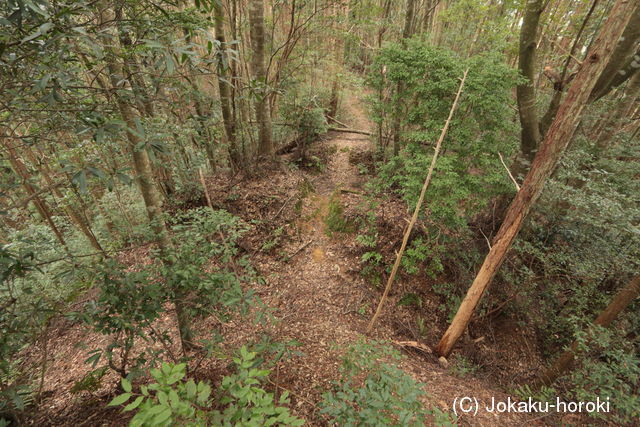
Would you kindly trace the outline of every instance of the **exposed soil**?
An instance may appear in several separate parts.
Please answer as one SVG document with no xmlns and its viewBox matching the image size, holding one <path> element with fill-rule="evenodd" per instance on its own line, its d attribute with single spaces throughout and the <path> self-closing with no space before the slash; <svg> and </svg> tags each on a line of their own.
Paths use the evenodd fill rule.
<svg viewBox="0 0 640 427">
<path fill-rule="evenodd" d="M 264 334 L 280 341 L 295 340 L 302 344 L 297 349 L 303 354 L 280 363 L 268 387 L 277 392 L 290 391 L 292 413 L 306 419 L 308 425 L 327 425 L 317 406 L 322 394 L 337 379 L 342 349 L 362 338 L 381 291 L 362 277 L 359 254 L 354 241 L 355 233 L 329 232 L 325 221 L 330 205 L 338 199 L 348 213 L 365 202 L 363 186 L 366 178 L 354 164 L 370 157 L 371 145 L 366 135 L 331 132 L 311 149 L 330 154 L 329 161 L 320 172 L 298 170 L 283 166 L 249 180 L 231 180 L 220 177 L 208 178 L 207 187 L 216 205 L 244 218 L 261 220 L 241 243 L 265 281 L 253 289 L 279 320 L 272 326 L 253 325 L 243 319 L 234 319 L 222 324 L 215 319 L 206 319 L 197 326 L 203 334 L 215 326 L 225 335 L 224 349 L 229 351 Z M 437 310 L 437 300 L 425 301 L 420 309 L 398 306 L 397 302 L 402 292 L 392 293 L 381 319 L 370 338 L 391 341 L 407 355 L 400 367 L 424 384 L 430 404 L 450 411 L 455 397 L 476 397 L 479 401 L 506 400 L 507 395 L 494 376 L 455 376 L 429 352 L 446 321 Z M 50 353 L 42 403 L 43 411 L 30 421 L 35 425 L 124 425 L 128 420 L 117 410 L 105 408 L 106 403 L 116 392 L 116 376 L 108 373 L 102 387 L 92 393 L 71 394 L 70 388 L 90 370 L 83 362 L 89 350 L 106 339 L 65 321 L 54 326 L 49 342 Z M 490 426 L 545 425 L 545 420 L 515 413 L 492 414 L 480 410 L 477 415 L 458 418 L 461 425 Z M 518 332 L 508 335 L 480 340 L 478 359 L 485 362 L 494 354 L 491 362 L 500 365 L 495 343 L 510 348 Z M 394 226 L 398 241 L 389 241 L 389 251 L 399 241 L 407 214 L 405 205 L 391 200 L 388 205 L 379 207 Z M 197 369 L 196 376 L 217 384 L 228 371 L 228 360 L 209 358 Z M 352 98 L 345 107 L 350 128 L 370 129 L 360 100 Z M 416 309 L 426 321 L 427 332 L 421 336 L 414 335 Z M 518 344 L 515 351 L 509 350 L 509 363 L 521 353 L 527 353 L 526 344 Z M 399 289 L 417 286 L 400 277 L 395 286 Z M 137 262 L 146 257 L 145 249 L 126 257 Z M 174 322 L 168 315 L 160 321 L 176 334 Z M 398 345 L 403 341 L 416 341 L 415 347 Z M 264 248 L 264 242 L 273 240 L 273 248 Z M 530 369 L 531 364 L 526 362 L 521 371 Z"/>
</svg>

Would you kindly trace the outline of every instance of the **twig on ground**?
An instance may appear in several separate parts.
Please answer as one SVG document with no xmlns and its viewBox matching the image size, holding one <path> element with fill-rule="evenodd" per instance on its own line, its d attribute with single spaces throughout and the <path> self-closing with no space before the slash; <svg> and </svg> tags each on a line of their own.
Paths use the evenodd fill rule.
<svg viewBox="0 0 640 427">
<path fill-rule="evenodd" d="M 281 207 L 276 214 L 272 217 L 272 221 L 276 219 L 282 212 L 287 204 L 297 193 L 294 192 L 289 198 L 287 198 Z"/>
<path fill-rule="evenodd" d="M 344 123 L 339 121 L 335 118 L 327 115 L 327 118 L 336 123 L 344 127 L 345 128 L 349 128 L 349 126 L 348 125 Z"/>
<path fill-rule="evenodd" d="M 298 254 L 304 249 L 312 243 L 315 239 L 312 239 L 310 240 L 304 244 L 299 248 L 292 254 L 287 257 L 287 260 L 290 260 Z"/>
</svg>

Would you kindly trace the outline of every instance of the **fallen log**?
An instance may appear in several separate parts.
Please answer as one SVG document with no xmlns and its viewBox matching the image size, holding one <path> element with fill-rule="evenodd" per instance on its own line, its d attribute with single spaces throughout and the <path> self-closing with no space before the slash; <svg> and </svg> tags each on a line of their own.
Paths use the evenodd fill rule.
<svg viewBox="0 0 640 427">
<path fill-rule="evenodd" d="M 345 128 L 329 127 L 328 126 L 328 130 L 332 131 L 348 133 L 360 134 L 370 136 L 374 135 L 370 132 L 361 130 Z"/>
</svg>

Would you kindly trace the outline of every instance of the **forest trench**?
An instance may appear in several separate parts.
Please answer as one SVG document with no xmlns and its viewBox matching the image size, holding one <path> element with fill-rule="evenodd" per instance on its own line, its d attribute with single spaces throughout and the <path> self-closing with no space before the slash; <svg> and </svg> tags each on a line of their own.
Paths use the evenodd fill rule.
<svg viewBox="0 0 640 427">
<path fill-rule="evenodd" d="M 306 419 L 318 417 L 318 408 L 310 403 L 320 399 L 320 390 L 327 390 L 338 374 L 341 350 L 361 340 L 380 295 L 360 274 L 360 260 L 353 250 L 352 234 L 328 233 L 325 222 L 330 204 L 337 198 L 344 204 L 358 204 L 363 197 L 365 179 L 349 159 L 350 153 L 371 151 L 374 147 L 367 135 L 331 132 L 329 137 L 315 143 L 328 149 L 332 154 L 326 169 L 318 176 L 309 176 L 316 191 L 305 200 L 298 225 L 302 231 L 299 245 L 289 248 L 294 253 L 307 242 L 311 242 L 289 262 L 272 264 L 269 260 L 265 264 L 265 276 L 272 277 L 262 298 L 272 307 L 276 308 L 281 322 L 277 327 L 279 340 L 292 339 L 303 343 L 299 349 L 303 355 L 283 364 L 279 372 L 281 383 L 300 399 L 297 403 L 302 411 L 309 414 Z M 424 384 L 428 399 L 424 405 L 434 405 L 447 412 L 457 396 L 475 396 L 482 402 L 490 402 L 491 398 L 506 399 L 505 393 L 491 384 L 470 378 L 461 379 L 439 364 L 435 355 L 426 355 L 419 350 L 409 349 L 404 353 L 409 356 L 401 362 L 401 368 Z M 397 316 L 397 295 L 391 308 L 385 309 L 380 323 L 375 329 L 370 339 L 400 342 L 411 341 L 414 337 L 399 332 L 391 319 Z M 461 424 L 511 426 L 531 424 L 532 416 L 514 413 L 494 414 L 481 413 L 475 418 L 462 421 L 465 417 L 460 418 Z M 345 120 L 351 129 L 370 130 L 372 125 L 367 118 L 362 99 L 352 94 L 344 100 Z M 423 313 L 428 320 L 430 313 Z"/>
<path fill-rule="evenodd" d="M 210 0 L 175 2 L 164 0 L 9 0 L 0 3 L 0 426 L 187 425 L 634 425 L 639 418 L 640 334 L 640 179 L 640 0 L 324 0 L 320 1 Z M 477 404 L 506 401 L 594 400 L 611 397 L 612 412 L 454 415 L 456 397 L 477 398 Z"/>
<path fill-rule="evenodd" d="M 262 253 L 256 254 L 253 260 L 261 275 L 266 278 L 264 285 L 253 285 L 256 293 L 272 311 L 277 320 L 274 325 L 265 327 L 252 325 L 243 319 L 234 319 L 221 326 L 213 319 L 205 319 L 197 323 L 197 330 L 204 333 L 211 327 L 219 327 L 225 336 L 225 348 L 234 348 L 263 334 L 278 342 L 296 341 L 301 354 L 279 363 L 273 385 L 275 392 L 290 391 L 294 413 L 306 419 L 308 425 L 325 425 L 316 403 L 338 377 L 343 349 L 365 338 L 365 329 L 381 294 L 359 274 L 359 257 L 353 250 L 352 233 L 332 233 L 328 231 L 326 221 L 330 205 L 338 200 L 347 206 L 360 203 L 364 193 L 363 185 L 366 181 L 349 159 L 350 154 L 372 150 L 372 144 L 366 135 L 333 132 L 311 145 L 314 150 L 326 150 L 331 153 L 327 165 L 320 174 L 302 174 L 314 189 L 305 197 L 296 223 L 297 237 L 284 244 L 283 252 L 291 254 L 290 258 Z M 92 425 L 93 420 L 115 419 L 118 415 L 107 410 L 102 402 L 114 393 L 112 386 L 103 386 L 93 399 L 83 400 L 68 391 L 91 369 L 83 361 L 87 350 L 106 344 L 106 337 L 63 324 L 51 334 L 49 345 L 52 349 L 46 380 L 45 396 L 50 396 L 48 407 L 34 423 L 41 425 Z M 444 411 L 450 411 L 453 400 L 461 396 L 474 396 L 486 404 L 493 398 L 507 400 L 507 395 L 488 380 L 457 376 L 449 369 L 440 365 L 436 356 L 414 348 L 396 345 L 406 356 L 399 366 L 416 380 L 426 384 L 425 406 L 435 406 Z M 370 339 L 412 344 L 414 337 L 398 329 L 393 319 L 413 314 L 398 313 L 397 297 L 392 297 Z M 511 426 L 531 424 L 531 416 L 517 413 L 489 414 L 481 411 L 476 418 L 458 418 L 462 424 Z M 361 99 L 351 95 L 344 102 L 345 115 L 351 128 L 366 130 L 370 128 Z M 224 368 L 224 360 L 208 360 L 199 369 L 199 376 L 209 379 L 219 377 Z M 125 254 L 127 262 L 133 264 L 144 263 L 148 255 L 144 249 Z M 165 315 L 158 321 L 177 338 L 177 330 L 171 317 Z M 276 204 L 285 203 L 292 205 L 292 194 L 282 194 Z M 103 383 L 112 384 L 107 378 L 116 377 L 109 373 Z M 424 312 L 426 320 L 435 313 Z"/>
</svg>

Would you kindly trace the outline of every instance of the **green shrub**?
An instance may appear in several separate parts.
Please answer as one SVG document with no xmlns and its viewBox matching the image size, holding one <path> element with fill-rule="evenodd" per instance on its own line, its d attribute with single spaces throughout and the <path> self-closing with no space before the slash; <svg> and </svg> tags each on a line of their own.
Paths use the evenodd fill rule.
<svg viewBox="0 0 640 427">
<path fill-rule="evenodd" d="M 426 195 L 425 206 L 432 222 L 456 229 L 465 227 L 468 220 L 483 209 L 492 197 L 513 191 L 513 186 L 500 162 L 499 154 L 509 157 L 518 146 L 517 129 L 512 122 L 511 91 L 519 80 L 517 74 L 505 65 L 499 54 L 488 53 L 464 59 L 447 50 L 431 46 L 414 39 L 402 44 L 390 44 L 381 50 L 374 62 L 368 82 L 375 90 L 382 90 L 390 84 L 402 83 L 403 92 L 393 94 L 390 99 L 372 100 L 373 121 L 387 125 L 398 115 L 401 119 L 403 152 L 381 168 L 377 184 L 383 189 L 392 189 L 400 194 L 413 210 L 433 154 L 433 148 L 447 117 L 464 69 L 469 67 L 469 73 L 460 103 L 447 135 L 443 152 L 438 160 L 432 181 Z M 385 76 L 380 76 L 379 69 L 386 66 Z"/>
<path fill-rule="evenodd" d="M 139 375 L 148 363 L 151 363 L 162 354 L 151 350 L 157 341 L 169 342 L 169 338 L 162 334 L 155 334 L 152 325 L 166 310 L 165 306 L 168 296 L 167 287 L 156 280 L 152 280 L 149 271 L 128 272 L 126 267 L 111 258 L 103 263 L 98 274 L 97 281 L 100 292 L 96 300 L 88 303 L 83 312 L 70 313 L 70 316 L 82 320 L 98 332 L 111 338 L 105 347 L 91 350 L 86 361 L 95 368 L 101 360 L 124 378 L 130 374 Z M 137 337 L 149 346 L 134 355 L 131 352 Z"/>
<path fill-rule="evenodd" d="M 326 392 L 321 403 L 321 413 L 330 417 L 332 423 L 342 426 L 367 426 L 371 425 L 400 426 L 421 426 L 426 424 L 428 419 L 432 419 L 432 425 L 453 425 L 449 416 L 436 408 L 426 410 L 421 400 L 425 394 L 422 390 L 422 386 L 393 364 L 400 359 L 401 355 L 393 349 L 376 342 L 360 341 L 348 349 L 341 368 L 342 378 L 335 383 L 333 391 Z"/>
<path fill-rule="evenodd" d="M 303 425 L 304 421 L 291 415 L 286 407 L 280 405 L 288 404 L 288 393 L 284 391 L 277 402 L 272 394 L 259 387 L 261 381 L 269 375 L 269 370 L 260 370 L 255 367 L 257 353 L 248 351 L 245 347 L 241 347 L 239 357 L 233 358 L 237 371 L 234 375 L 225 377 L 222 382 L 220 404 L 227 407 L 221 411 L 214 411 L 212 418 L 214 425 L 229 426 L 298 426 Z"/>
<path fill-rule="evenodd" d="M 173 243 L 173 251 L 167 255 L 172 263 L 161 265 L 160 275 L 166 282 L 172 293 L 171 298 L 182 297 L 185 307 L 193 317 L 213 312 L 222 319 L 235 310 L 246 313 L 254 295 L 251 290 L 244 292 L 240 284 L 256 280 L 255 270 L 251 266 L 247 257 L 239 257 L 238 240 L 248 229 L 248 225 L 239 218 L 223 210 L 212 210 L 208 208 L 198 208 L 176 216 L 172 219 Z"/>
<path fill-rule="evenodd" d="M 559 355 L 558 349 L 570 344 L 577 336 L 582 350 L 574 371 L 557 386 L 562 393 L 577 400 L 610 397 L 615 414 L 590 414 L 595 417 L 606 416 L 608 421 L 622 424 L 638 417 L 638 372 L 640 347 L 627 337 L 637 335 L 640 318 L 637 303 L 633 304 L 616 320 L 615 327 L 610 330 L 593 329 L 589 326 L 619 288 L 640 270 L 640 209 L 637 196 L 640 192 L 636 161 L 629 161 L 640 154 L 640 140 L 631 138 L 625 143 L 599 148 L 579 134 L 563 157 L 562 165 L 548 182 L 542 195 L 515 245 L 511 261 L 505 264 L 502 277 L 515 283 L 525 283 L 516 310 L 527 315 L 527 322 L 542 331 L 542 351 L 552 360 Z M 585 329 L 592 337 L 586 340 Z"/>
<path fill-rule="evenodd" d="M 128 425 L 133 426 L 207 425 L 208 413 L 203 409 L 210 406 L 211 387 L 203 382 L 196 383 L 191 379 L 184 381 L 186 374 L 186 364 L 180 364 L 174 365 L 163 363 L 160 369 L 151 369 L 150 374 L 156 382 L 146 386 L 141 386 L 140 393 L 134 393 L 131 382 L 124 377 L 121 382 L 124 393 L 117 396 L 107 406 L 117 406 L 124 405 L 123 412 L 137 411 Z"/>
<path fill-rule="evenodd" d="M 454 358 L 453 363 L 450 368 L 450 372 L 454 375 L 460 377 L 464 377 L 470 374 L 476 373 L 479 367 L 471 361 L 463 356 L 458 354 Z"/>
<path fill-rule="evenodd" d="M 291 415 L 288 409 L 282 405 L 288 403 L 288 397 L 285 391 L 276 403 L 273 395 L 260 387 L 261 381 L 269 375 L 269 371 L 255 368 L 257 353 L 248 351 L 242 346 L 238 357 L 233 359 L 237 370 L 235 374 L 223 378 L 217 401 L 210 399 L 212 390 L 210 385 L 201 381 L 197 383 L 192 379 L 185 380 L 186 374 L 186 363 L 174 365 L 163 362 L 160 369 L 151 369 L 150 373 L 155 382 L 148 385 L 141 385 L 139 393 L 134 392 L 131 382 L 123 377 L 121 382 L 124 393 L 117 396 L 110 402 L 109 406 L 124 406 L 123 412 L 136 411 L 129 426 L 168 426 L 181 425 L 196 426 L 205 425 L 228 426 L 303 426 L 304 421 Z M 214 406 L 223 406 L 222 410 L 214 409 Z"/>
<path fill-rule="evenodd" d="M 443 271 L 443 265 L 438 253 L 437 242 L 425 242 L 423 238 L 419 237 L 411 242 L 407 248 L 401 262 L 401 264 L 406 273 L 413 275 L 418 274 L 422 265 L 428 260 L 428 263 L 425 267 L 426 272 L 430 277 L 434 278 Z"/>
<path fill-rule="evenodd" d="M 634 351 L 633 345 L 623 336 L 619 332 L 593 325 L 588 332 L 578 333 L 578 361 L 580 368 L 573 371 L 568 379 L 572 389 L 568 392 L 576 401 L 595 401 L 599 397 L 601 401 L 609 397 L 613 413 L 591 412 L 589 416 L 622 425 L 640 419 L 640 397 L 639 393 L 640 375 L 640 359 Z"/>
<path fill-rule="evenodd" d="M 255 280 L 255 272 L 246 258 L 238 256 L 237 239 L 246 231 L 246 225 L 238 218 L 225 211 L 213 211 L 207 208 L 199 208 L 173 217 L 172 249 L 154 258 L 154 262 L 143 266 L 140 271 L 129 271 L 127 267 L 112 259 L 104 262 L 96 278 L 101 292 L 95 302 L 90 302 L 84 312 L 72 314 L 92 326 L 97 331 L 112 338 L 111 342 L 103 348 L 93 349 L 87 361 L 95 367 L 102 360 L 123 377 L 138 375 L 165 354 L 171 339 L 167 333 L 156 329 L 154 322 L 165 312 L 168 304 L 179 301 L 185 314 L 191 319 L 213 313 L 222 321 L 235 312 L 247 314 L 250 306 L 256 301 L 251 290 L 244 292 L 241 283 Z M 213 330 L 214 340 L 202 340 L 211 353 L 218 341 Z M 143 346 L 139 346 L 135 355 L 131 351 L 137 337 L 142 338 Z"/>
<path fill-rule="evenodd" d="M 29 281 L 17 282 L 37 270 L 34 251 L 25 246 L 16 249 L 10 245 L 0 245 L 0 417 L 0 425 L 5 414 L 18 421 L 22 420 L 22 416 L 27 407 L 33 403 L 34 398 L 31 379 L 45 373 L 29 364 L 24 364 L 16 356 L 24 348 L 36 342 L 46 327 L 47 322 L 56 310 L 54 303 L 44 295 L 38 293 L 34 282 Z"/>
</svg>

